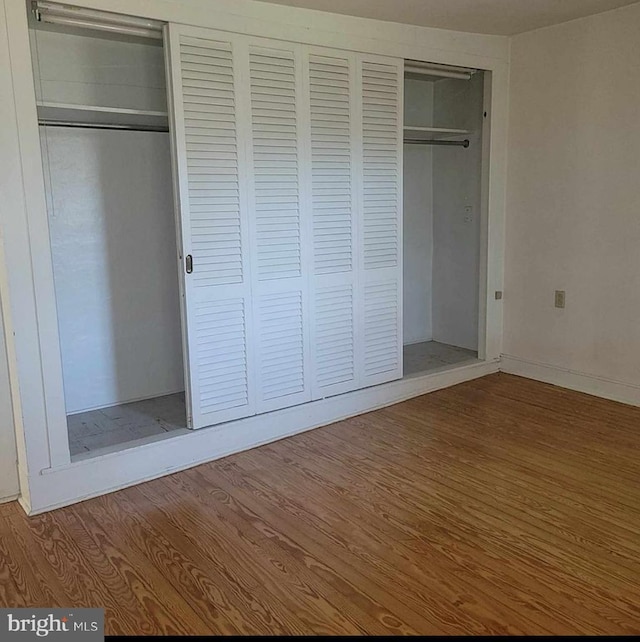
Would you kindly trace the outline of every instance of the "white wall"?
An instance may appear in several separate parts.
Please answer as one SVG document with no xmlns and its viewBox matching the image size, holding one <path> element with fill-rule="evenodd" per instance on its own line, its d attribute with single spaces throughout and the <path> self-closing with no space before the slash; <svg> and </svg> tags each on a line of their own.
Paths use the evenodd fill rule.
<svg viewBox="0 0 640 642">
<path fill-rule="evenodd" d="M 637 401 L 640 397 L 640 266 L 640 3 L 626 8 L 517 36 L 512 40 L 506 264 L 504 353 L 515 358 L 634 386 Z M 555 289 L 566 290 L 566 309 L 554 308 Z"/>
<path fill-rule="evenodd" d="M 434 126 L 471 130 L 471 134 L 460 138 L 468 138 L 471 144 L 469 148 L 437 146 L 433 149 L 433 340 L 473 350 L 478 350 L 479 286 L 481 219 L 482 117 L 483 83 L 482 74 L 476 74 L 470 81 L 442 80 L 435 83 L 434 106 Z"/>
<path fill-rule="evenodd" d="M 2 319 L 0 314 L 0 502 L 9 499 L 14 499 L 19 493 L 17 458 L 12 403 L 10 392 L 9 377 L 4 332 Z"/>
<path fill-rule="evenodd" d="M 147 39 L 128 41 L 121 37 L 82 30 L 75 33 L 67 33 L 49 25 L 30 30 L 32 56 L 35 63 L 35 82 L 36 98 L 40 101 L 48 102 L 134 109 L 167 111 L 163 47 L 160 42 Z"/>
<path fill-rule="evenodd" d="M 70 413 L 183 390 L 182 352 L 169 139 L 167 133 L 76 129 L 47 127 L 43 145 L 48 161 L 45 173 L 49 197 L 49 219 L 67 412 Z"/>
<path fill-rule="evenodd" d="M 405 344 L 431 340 L 432 336 L 432 261 L 433 247 L 432 172 L 432 147 L 423 145 L 404 145 L 403 214 L 404 218 L 403 241 L 403 340 Z M 433 83 L 416 80 L 404 80 L 404 125 L 421 126 L 432 126 L 433 113 Z"/>
<path fill-rule="evenodd" d="M 70 413 L 183 390 L 183 379 L 169 134 L 47 127 L 41 130 L 45 182 L 60 335 L 66 409 Z M 52 28 L 30 30 L 30 42 L 34 67 L 36 98 L 46 102 L 137 109 L 166 110 L 163 48 L 152 41 L 128 41 L 121 37 L 89 32 L 69 33 Z"/>
</svg>

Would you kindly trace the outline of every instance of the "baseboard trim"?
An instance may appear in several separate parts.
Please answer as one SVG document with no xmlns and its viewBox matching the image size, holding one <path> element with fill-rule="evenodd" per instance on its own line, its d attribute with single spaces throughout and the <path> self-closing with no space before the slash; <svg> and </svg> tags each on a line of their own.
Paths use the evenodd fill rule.
<svg viewBox="0 0 640 642">
<path fill-rule="evenodd" d="M 156 393 L 149 395 L 138 397 L 128 399 L 90 407 L 79 410 L 75 410 L 67 413 L 67 416 L 71 416 L 85 413 L 121 405 L 129 404 L 165 396 L 181 393 L 185 391 L 184 386 L 179 389 Z"/>
<path fill-rule="evenodd" d="M 524 359 L 506 354 L 502 355 L 500 371 L 556 385 L 565 388 L 634 406 L 640 406 L 640 385 L 624 382 L 547 364 Z"/>
<path fill-rule="evenodd" d="M 399 380 L 269 413 L 240 420 L 212 428 L 206 428 L 99 457 L 73 462 L 64 466 L 45 470 L 29 478 L 30 496 L 29 514 L 34 515 L 125 488 L 129 486 L 183 470 L 322 426 L 499 371 L 499 360 L 484 362 L 479 361 L 441 372 Z"/>
<path fill-rule="evenodd" d="M 14 501 L 18 500 L 20 496 L 19 494 L 15 494 L 7 496 L 1 497 L 0 498 L 0 504 L 8 503 Z"/>
</svg>

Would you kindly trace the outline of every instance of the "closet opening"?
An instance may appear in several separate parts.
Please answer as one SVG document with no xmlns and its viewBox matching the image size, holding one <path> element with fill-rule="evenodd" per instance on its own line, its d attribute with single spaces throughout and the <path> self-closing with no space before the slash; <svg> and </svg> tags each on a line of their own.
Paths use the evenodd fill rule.
<svg viewBox="0 0 640 642">
<path fill-rule="evenodd" d="M 478 361 L 480 280 L 483 141 L 484 71 L 449 66 L 405 61 L 404 94 L 404 162 L 403 298 L 404 376 L 408 377 L 452 368 Z"/>
<path fill-rule="evenodd" d="M 70 451 L 73 460 L 117 450 L 186 430 L 178 260 L 162 30 L 160 23 L 46 2 L 29 3 L 29 29 L 46 193 Z"/>
</svg>

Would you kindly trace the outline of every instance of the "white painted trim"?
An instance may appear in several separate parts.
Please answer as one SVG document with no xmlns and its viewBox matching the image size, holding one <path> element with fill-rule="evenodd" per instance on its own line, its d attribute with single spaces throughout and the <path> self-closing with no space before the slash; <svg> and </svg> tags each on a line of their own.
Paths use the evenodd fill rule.
<svg viewBox="0 0 640 642">
<path fill-rule="evenodd" d="M 16 500 L 20 498 L 18 494 L 13 494 L 15 495 L 11 495 L 4 497 L 0 497 L 0 504 L 8 503 Z"/>
<path fill-rule="evenodd" d="M 19 0 L 4 0 L 15 109 L 15 122 L 5 124 L 10 131 L 15 127 L 21 161 L 21 207 L 2 220 L 10 291 L 16 355 L 18 362 L 25 440 L 29 467 L 40 468 L 70 461 L 58 328 L 41 147 L 37 121 L 35 92 L 25 5 Z M 22 280 L 22 287 L 15 287 L 18 280 Z M 10 184 L 7 189 L 12 191 L 17 188 Z"/>
<path fill-rule="evenodd" d="M 151 395 L 146 395 L 118 401 L 117 404 L 112 403 L 89 407 L 74 411 L 67 414 L 67 417 L 75 415 L 113 407 L 115 405 L 122 405 L 144 401 L 150 399 L 155 399 L 159 397 L 168 396 L 180 393 L 185 392 L 184 386 L 178 389 L 173 388 L 167 391 L 158 392 Z"/>
<path fill-rule="evenodd" d="M 499 361 L 474 363 L 443 372 L 400 380 L 289 408 L 179 435 L 126 450 L 76 462 L 53 469 L 46 470 L 30 478 L 31 496 L 31 507 L 23 506 L 32 515 L 44 512 L 182 470 L 322 426 L 450 386 L 498 372 Z"/>
<path fill-rule="evenodd" d="M 478 34 L 388 22 L 249 0 L 216 0 L 214 8 L 209 0 L 87 0 L 73 0 L 72 5 L 156 20 L 301 43 L 390 56 L 396 56 L 418 61 L 437 63 L 472 68 L 492 69 L 507 64 L 509 55 L 509 38 L 505 36 Z"/>
<path fill-rule="evenodd" d="M 500 371 L 551 384 L 564 388 L 631 405 L 640 406 L 640 385 L 582 372 L 503 354 Z"/>
<path fill-rule="evenodd" d="M 484 305 L 480 304 L 479 313 L 482 317 L 479 329 L 482 334 L 479 338 L 479 357 L 489 360 L 499 359 L 502 351 L 503 323 L 503 309 L 502 300 L 495 300 L 493 293 L 498 290 L 503 291 L 504 273 L 507 154 L 507 142 L 509 77 L 508 68 L 494 70 L 490 75 L 484 77 L 490 81 L 490 97 L 485 93 L 484 100 L 489 116 L 483 126 L 483 160 L 481 197 L 482 201 L 481 249 L 482 261 L 480 268 L 481 286 L 484 290 Z"/>
</svg>

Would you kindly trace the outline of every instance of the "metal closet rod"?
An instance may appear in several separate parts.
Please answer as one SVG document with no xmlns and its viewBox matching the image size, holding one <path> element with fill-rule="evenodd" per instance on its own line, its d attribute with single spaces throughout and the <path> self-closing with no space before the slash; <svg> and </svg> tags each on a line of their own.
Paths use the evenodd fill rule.
<svg viewBox="0 0 640 642">
<path fill-rule="evenodd" d="M 39 126 L 50 126 L 71 128 L 90 129 L 116 130 L 131 131 L 160 132 L 169 132 L 168 126 L 139 125 L 87 123 L 77 122 L 71 123 L 62 121 L 48 120 L 39 120 Z"/>
<path fill-rule="evenodd" d="M 419 144 L 430 145 L 453 146 L 460 146 L 466 148 L 468 148 L 471 142 L 467 139 L 460 141 L 435 140 L 419 139 L 404 139 L 404 144 Z"/>
</svg>

